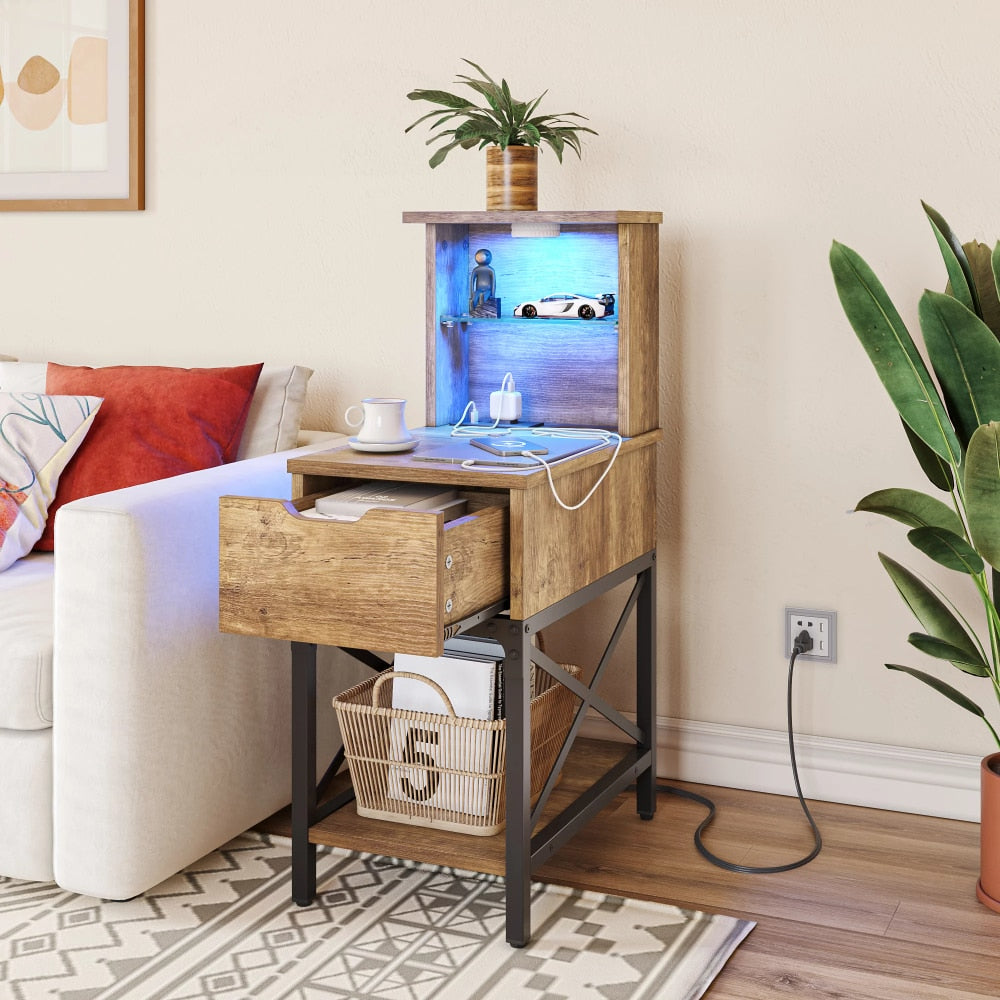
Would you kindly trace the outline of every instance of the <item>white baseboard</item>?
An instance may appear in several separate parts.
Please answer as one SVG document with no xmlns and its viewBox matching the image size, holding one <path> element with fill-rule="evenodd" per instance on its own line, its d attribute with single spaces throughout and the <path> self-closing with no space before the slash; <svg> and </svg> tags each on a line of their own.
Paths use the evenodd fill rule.
<svg viewBox="0 0 1000 1000">
<path fill-rule="evenodd" d="M 979 757 L 818 737 L 796 735 L 795 746 L 800 781 L 805 798 L 978 822 L 980 812 Z M 659 777 L 787 795 L 795 795 L 786 733 L 685 720 L 657 718 L 657 773 Z M 621 732 L 601 716 L 592 713 L 584 722 L 580 735 L 604 739 L 623 739 Z"/>
</svg>

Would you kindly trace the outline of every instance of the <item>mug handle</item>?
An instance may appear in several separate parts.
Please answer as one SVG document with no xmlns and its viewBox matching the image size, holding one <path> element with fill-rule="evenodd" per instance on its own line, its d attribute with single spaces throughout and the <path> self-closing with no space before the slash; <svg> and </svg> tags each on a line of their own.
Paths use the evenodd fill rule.
<svg viewBox="0 0 1000 1000">
<path fill-rule="evenodd" d="M 356 404 L 349 407 L 345 412 L 345 420 L 349 426 L 354 428 L 361 427 L 364 422 L 364 413 L 362 407 Z M 350 414 L 353 410 L 357 410 L 361 411 L 361 418 L 356 422 L 352 421 Z"/>
</svg>

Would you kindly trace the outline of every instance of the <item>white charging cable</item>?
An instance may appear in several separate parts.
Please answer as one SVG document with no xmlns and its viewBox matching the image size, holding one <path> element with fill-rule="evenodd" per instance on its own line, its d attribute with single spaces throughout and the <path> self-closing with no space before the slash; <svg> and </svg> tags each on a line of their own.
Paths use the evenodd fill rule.
<svg viewBox="0 0 1000 1000">
<path fill-rule="evenodd" d="M 533 437 L 547 437 L 568 440 L 587 440 L 598 439 L 593 445 L 567 457 L 579 457 L 605 448 L 614 443 L 614 450 L 604 471 L 585 496 L 577 504 L 569 505 L 560 497 L 556 489 L 552 473 L 552 464 L 538 455 L 526 450 L 519 453 L 523 457 L 534 461 L 545 468 L 550 490 L 558 505 L 568 511 L 578 510 L 588 502 L 610 472 L 619 454 L 623 441 L 622 436 L 616 432 L 600 429 L 576 428 L 544 428 L 536 427 L 526 431 L 519 431 L 519 435 L 529 434 Z M 497 437 L 511 434 L 511 428 L 498 429 L 501 417 L 500 411 L 492 424 L 483 429 L 471 424 L 462 425 L 465 418 L 475 407 L 475 402 L 470 400 L 450 433 L 450 437 Z M 492 464 L 487 460 L 469 459 L 461 463 L 463 468 L 487 468 Z M 507 391 L 508 386 L 513 389 L 514 380 L 512 372 L 506 372 L 501 382 L 500 393 Z"/>
<path fill-rule="evenodd" d="M 603 472 L 582 500 L 572 505 L 567 504 L 558 494 L 553 479 L 551 464 L 540 456 L 529 451 L 521 451 L 522 456 L 533 460 L 545 468 L 551 493 L 559 506 L 568 511 L 577 510 L 587 503 L 610 472 L 619 454 L 623 441 L 622 436 L 616 432 L 599 429 L 569 428 L 536 428 L 532 430 L 533 436 L 566 439 L 588 439 L 596 436 L 600 438 L 599 442 L 569 457 L 577 458 L 615 443 L 614 450 Z"/>
<path fill-rule="evenodd" d="M 501 412 L 499 412 L 491 425 L 481 428 L 474 424 L 466 424 L 463 428 L 462 423 L 470 412 L 475 410 L 475 401 L 470 399 L 452 430 L 450 436 L 455 437 L 499 436 L 510 434 L 510 429 L 497 430 L 501 417 Z M 514 378 L 512 372 L 507 372 L 503 377 L 500 388 L 501 394 L 507 390 L 508 384 L 513 390 Z"/>
</svg>

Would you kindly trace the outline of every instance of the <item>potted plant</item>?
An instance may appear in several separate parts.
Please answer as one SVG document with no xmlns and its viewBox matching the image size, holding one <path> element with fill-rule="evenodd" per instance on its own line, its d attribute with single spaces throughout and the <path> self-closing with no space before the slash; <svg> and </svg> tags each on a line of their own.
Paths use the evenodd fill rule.
<svg viewBox="0 0 1000 1000">
<path fill-rule="evenodd" d="M 432 169 L 442 163 L 450 151 L 458 147 L 487 149 L 487 210 L 537 210 L 537 154 L 542 143 L 552 148 L 561 164 L 564 149 L 568 147 L 581 157 L 580 133 L 598 134 L 593 130 L 570 119 L 588 120 L 578 113 L 540 114 L 538 108 L 547 91 L 529 102 L 514 99 L 505 78 L 498 85 L 478 64 L 462 59 L 479 73 L 479 78 L 459 74 L 457 79 L 485 99 L 485 106 L 461 96 L 440 90 L 416 89 L 407 94 L 408 99 L 426 101 L 440 106 L 415 120 L 405 132 L 428 120 L 433 133 L 426 143 L 444 142 L 428 160 Z"/>
<path fill-rule="evenodd" d="M 924 291 L 917 310 L 929 370 L 881 283 L 858 253 L 834 241 L 829 258 L 842 307 L 903 421 L 903 428 L 919 463 L 932 485 L 950 497 L 950 503 L 913 489 L 883 489 L 861 499 L 856 509 L 883 514 L 908 526 L 908 539 L 921 554 L 958 574 L 963 584 L 977 595 L 983 613 L 975 624 L 966 619 L 954 601 L 887 555 L 878 555 L 892 582 L 923 628 L 907 638 L 919 652 L 981 680 L 1000 704 L 1000 571 L 1000 297 L 1000 243 L 992 250 L 976 242 L 962 245 L 941 215 L 925 204 L 924 209 L 944 258 L 948 279 L 947 292 Z M 981 876 L 976 895 L 989 907 L 1000 912 L 1000 753 L 992 753 L 982 761 Z M 1000 737 L 983 707 L 937 675 L 899 664 L 885 664 L 890 669 L 910 674 L 981 720 L 1000 748 Z"/>
</svg>

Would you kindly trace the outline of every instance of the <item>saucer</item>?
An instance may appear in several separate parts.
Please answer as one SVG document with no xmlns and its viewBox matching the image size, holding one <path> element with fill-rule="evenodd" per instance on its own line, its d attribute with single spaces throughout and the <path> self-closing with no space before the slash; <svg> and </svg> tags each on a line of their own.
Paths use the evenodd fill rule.
<svg viewBox="0 0 1000 1000">
<path fill-rule="evenodd" d="M 414 437 L 402 441 L 392 442 L 361 442 L 355 437 L 350 437 L 347 442 L 351 448 L 357 451 L 379 453 L 405 452 L 414 449 L 419 441 Z"/>
</svg>

